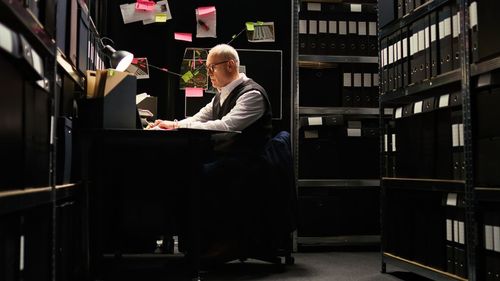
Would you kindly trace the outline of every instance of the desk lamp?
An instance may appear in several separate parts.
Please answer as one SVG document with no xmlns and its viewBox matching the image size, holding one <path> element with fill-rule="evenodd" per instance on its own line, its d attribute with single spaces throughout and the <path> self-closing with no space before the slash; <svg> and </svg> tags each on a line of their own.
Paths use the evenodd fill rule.
<svg viewBox="0 0 500 281">
<path fill-rule="evenodd" d="M 115 50 L 112 46 L 103 44 L 103 40 L 106 39 L 114 43 L 112 40 L 106 37 L 102 37 L 100 41 L 103 47 L 103 53 L 109 58 L 110 62 L 110 66 L 118 71 L 125 71 L 131 63 L 134 57 L 135 56 L 131 53 L 127 51 L 121 50 Z"/>
</svg>

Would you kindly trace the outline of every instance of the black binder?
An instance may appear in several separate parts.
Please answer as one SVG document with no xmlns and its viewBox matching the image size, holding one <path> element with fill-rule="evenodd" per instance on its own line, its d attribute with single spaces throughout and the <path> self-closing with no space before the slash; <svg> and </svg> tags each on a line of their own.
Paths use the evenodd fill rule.
<svg viewBox="0 0 500 281">
<path fill-rule="evenodd" d="M 418 31 L 417 26 L 415 21 L 414 23 L 410 24 L 408 32 L 409 36 L 409 52 L 410 78 L 409 80 L 411 85 L 416 82 L 418 65 L 417 57 L 418 45 L 417 47 L 418 41 Z"/>
<path fill-rule="evenodd" d="M 338 54 L 341 55 L 346 55 L 348 51 L 348 45 L 347 47 L 348 41 L 348 24 L 346 20 L 339 20 L 338 23 Z"/>
<path fill-rule="evenodd" d="M 440 9 L 438 13 L 439 26 L 438 28 L 439 32 L 439 36 L 440 42 L 439 40 L 440 52 L 440 74 L 448 72 L 452 70 L 452 37 L 451 30 L 452 26 L 451 21 L 451 10 L 450 6 L 445 6 Z"/>
<path fill-rule="evenodd" d="M 307 53 L 307 49 L 308 41 L 307 43 L 308 37 L 308 21 L 305 19 L 300 19 L 299 22 L 299 54 L 305 54 Z"/>
<path fill-rule="evenodd" d="M 388 68 L 387 64 L 388 58 L 388 38 L 386 37 L 381 39 L 381 44 L 380 42 L 381 48 L 381 62 L 382 69 L 381 74 L 380 81 L 382 92 L 383 93 L 387 92 L 388 90 L 389 79 L 388 76 Z"/>
<path fill-rule="evenodd" d="M 397 15 L 395 1 L 393 0 L 379 0 L 378 3 L 379 19 L 379 23 L 380 27 L 383 27 L 394 20 L 396 15 Z"/>
<path fill-rule="evenodd" d="M 430 31 L 431 33 L 430 22 L 430 17 L 431 16 L 427 15 L 422 18 L 424 31 L 425 40 L 424 53 L 424 62 L 425 68 L 424 79 L 430 79 L 431 77 L 431 49 L 430 42 L 431 36 Z"/>
<path fill-rule="evenodd" d="M 431 12 L 429 16 L 430 18 L 430 50 L 431 56 L 430 67 L 431 65 L 430 73 L 430 77 L 434 77 L 438 75 L 439 73 L 439 51 L 438 28 L 437 13 L 435 12 Z"/>
<path fill-rule="evenodd" d="M 343 73 L 342 78 L 343 82 L 342 93 L 342 106 L 345 107 L 352 107 L 353 105 L 354 93 L 353 83 L 353 79 L 352 66 L 346 64 L 343 68 Z"/>
<path fill-rule="evenodd" d="M 308 30 L 307 41 L 306 52 L 309 54 L 317 54 L 318 52 L 318 21 L 315 19 L 309 19 L 308 22 Z"/>
<path fill-rule="evenodd" d="M 405 14 L 405 6 L 404 4 L 405 0 L 397 0 L 397 16 L 398 18 L 402 18 Z"/>
<path fill-rule="evenodd" d="M 399 30 L 395 32 L 394 37 L 394 53 L 395 59 L 394 57 L 395 64 L 394 79 L 395 77 L 394 88 L 398 89 L 402 87 L 402 61 L 401 57 L 402 57 L 401 35 L 401 30 L 400 32 Z"/>
<path fill-rule="evenodd" d="M 409 66 L 410 68 L 409 60 L 410 62 L 409 49 L 409 35 L 408 28 L 404 26 L 401 30 L 401 40 L 402 62 L 402 87 L 407 87 L 410 83 L 410 73 Z"/>
<path fill-rule="evenodd" d="M 486 1 L 482 0 L 472 2 L 469 9 L 470 13 L 471 42 L 472 50 L 472 56 L 473 62 L 478 62 L 497 56 L 500 52 L 500 38 L 498 35 L 498 31 L 496 27 L 500 24 L 500 19 L 495 11 L 500 10 L 500 1 Z"/>
<path fill-rule="evenodd" d="M 339 46 L 337 43 L 338 43 L 338 28 L 337 21 L 335 20 L 329 20 L 328 23 L 328 40 L 327 38 L 328 44 L 328 53 L 332 55 L 337 55 Z"/>
<path fill-rule="evenodd" d="M 453 69 L 457 69 L 461 67 L 460 62 L 459 36 L 460 32 L 459 8 L 457 3 L 453 3 L 451 7 L 452 19 L 452 54 L 453 52 L 452 59 Z"/>
<path fill-rule="evenodd" d="M 328 36 L 329 38 L 328 29 L 328 21 L 323 18 L 323 19 L 318 20 L 318 24 L 317 45 L 317 53 L 323 55 L 327 55 L 329 52 L 329 47 Z"/>
</svg>

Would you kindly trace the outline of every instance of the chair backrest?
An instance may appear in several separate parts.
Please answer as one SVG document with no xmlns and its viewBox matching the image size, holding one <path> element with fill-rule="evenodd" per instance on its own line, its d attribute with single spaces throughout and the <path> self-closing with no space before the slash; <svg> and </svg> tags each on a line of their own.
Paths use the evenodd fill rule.
<svg viewBox="0 0 500 281">
<path fill-rule="evenodd" d="M 276 215 L 284 225 L 279 226 L 280 229 L 287 231 L 292 231 L 296 229 L 298 204 L 294 181 L 295 181 L 293 166 L 293 161 L 291 149 L 291 141 L 290 134 L 285 131 L 281 131 L 267 143 L 265 151 L 265 159 L 270 170 L 269 177 L 270 175 L 270 187 L 275 191 L 274 202 L 276 209 Z"/>
</svg>

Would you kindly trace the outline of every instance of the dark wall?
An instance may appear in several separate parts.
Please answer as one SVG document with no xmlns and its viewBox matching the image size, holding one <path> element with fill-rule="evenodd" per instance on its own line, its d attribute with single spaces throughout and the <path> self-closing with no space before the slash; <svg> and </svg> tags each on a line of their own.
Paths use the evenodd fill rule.
<svg viewBox="0 0 500 281">
<path fill-rule="evenodd" d="M 261 0 L 249 1 L 222 0 L 214 1 L 175 0 L 169 2 L 172 19 L 164 23 L 145 25 L 140 22 L 124 24 L 118 5 L 134 1 L 114 0 L 104 1 L 107 18 L 107 23 L 103 27 L 102 35 L 112 38 L 115 42 L 116 49 L 123 49 L 131 51 L 137 57 L 147 57 L 149 62 L 154 65 L 167 68 L 175 72 L 179 72 L 185 47 L 200 47 L 209 48 L 217 44 L 229 42 L 234 34 L 238 33 L 244 28 L 247 21 L 274 21 L 275 27 L 276 41 L 271 43 L 249 43 L 244 32 L 230 44 L 237 49 L 258 49 L 283 50 L 283 103 L 282 107 L 283 119 L 274 122 L 275 130 L 290 130 L 290 123 L 291 77 L 292 1 L 281 1 L 280 5 L 270 5 L 268 1 Z M 179 91 L 179 78 L 150 68 L 150 79 L 138 80 L 138 93 L 145 92 L 158 97 L 159 118 L 170 119 L 182 119 L 184 115 L 184 100 L 183 93 Z M 202 6 L 215 6 L 217 10 L 217 38 L 196 38 L 195 9 Z M 173 40 L 173 32 L 187 32 L 193 34 L 193 43 Z M 269 68 L 262 64 L 263 73 Z"/>
</svg>

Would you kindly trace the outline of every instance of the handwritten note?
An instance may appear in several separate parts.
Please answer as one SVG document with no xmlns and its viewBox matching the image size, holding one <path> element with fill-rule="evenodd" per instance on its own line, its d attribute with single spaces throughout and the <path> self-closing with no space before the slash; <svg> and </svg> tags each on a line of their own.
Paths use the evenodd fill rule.
<svg viewBox="0 0 500 281">
<path fill-rule="evenodd" d="M 190 33 L 179 33 L 175 32 L 174 35 L 175 40 L 183 41 L 192 42 L 192 34 Z"/>
<path fill-rule="evenodd" d="M 203 97 L 203 88 L 194 88 L 186 87 L 185 90 L 185 96 L 188 97 Z"/>
<path fill-rule="evenodd" d="M 197 14 L 200 15 L 204 15 L 214 13 L 216 10 L 214 6 L 208 6 L 206 7 L 201 7 L 197 8 Z"/>
</svg>

